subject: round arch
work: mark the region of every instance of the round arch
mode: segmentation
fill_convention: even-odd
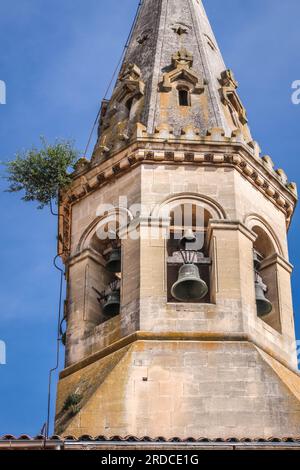
[[[207,196],[194,193],[181,193],[165,199],[162,203],[156,205],[152,211],[151,217],[156,218],[165,218],[169,217],[170,212],[174,209],[180,204],[191,204],[196,205],[205,209],[210,213],[213,219],[226,219],[227,217],[225,212],[221,205],[211,198]]]
[[[251,230],[258,235],[261,233],[266,235],[270,241],[273,247],[274,251],[284,257],[284,252],[277,236],[273,229],[267,221],[257,214],[249,214],[245,219],[245,225]]]
[[[90,247],[92,240],[96,234],[101,232],[107,225],[112,224],[116,224],[117,231],[122,227],[126,227],[134,219],[131,213],[128,209],[120,207],[122,208],[114,208],[105,212],[105,213],[98,216],[94,219],[84,231],[81,236],[76,248],[76,253],[79,253],[86,248]]]

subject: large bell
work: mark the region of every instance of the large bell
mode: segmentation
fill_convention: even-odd
[[[107,317],[112,317],[119,314],[120,310],[120,290],[115,290],[110,293],[104,305],[103,306],[103,314]]]
[[[106,268],[109,272],[114,273],[120,273],[121,271],[121,252],[120,248],[113,248],[111,252],[108,260],[106,264]]]
[[[191,301],[195,301],[200,300],[205,297],[208,292],[208,287],[204,280],[202,280],[200,276],[198,267],[194,264],[185,264],[180,268],[178,276],[178,280],[174,283],[171,290],[171,294],[176,300],[186,302]]]
[[[273,308],[271,302],[265,297],[264,286],[262,282],[256,280],[255,285],[255,292],[256,298],[257,312],[260,317],[266,316],[267,315],[271,312]]]

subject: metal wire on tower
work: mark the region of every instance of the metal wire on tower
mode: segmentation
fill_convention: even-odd
[[[60,279],[59,298],[58,309],[57,332],[57,336],[56,363],[54,367],[50,369],[49,373],[48,388],[47,411],[47,419],[43,428],[45,431],[45,444],[49,435],[51,408],[51,390],[53,373],[59,368],[60,354],[61,331],[62,315],[62,304],[63,290],[64,270],[57,265],[56,261],[61,256],[60,252],[54,259],[53,263],[55,267],[60,273]],[[110,80],[103,99],[106,99],[128,48],[131,37],[139,15],[143,0],[140,0],[136,12],[131,28],[124,47],[121,56]],[[101,107],[100,107],[93,125],[85,150],[84,155],[86,155],[88,151],[93,135],[96,126],[100,115]],[[64,215],[58,213],[54,213],[52,206],[52,200],[50,206],[51,215],[57,216],[58,219]]]
[[[116,76],[119,70],[129,45],[134,29],[138,19],[141,7],[143,4],[143,0],[140,0],[138,5],[132,25],[120,58],[113,72],[113,74],[110,80],[103,98],[103,100],[107,99],[107,98]],[[101,105],[98,111],[90,133],[86,147],[85,146],[84,156],[86,156],[93,136],[100,115],[101,109]]]

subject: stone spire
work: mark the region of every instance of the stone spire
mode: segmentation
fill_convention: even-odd
[[[206,136],[210,129],[221,128],[228,138],[238,131],[248,144],[252,140],[247,124],[246,112],[236,92],[237,84],[231,71],[226,69],[222,56],[203,6],[201,0],[144,0],[140,10],[111,100],[103,102],[99,130],[99,139],[96,147],[97,153],[108,153],[116,143],[116,129],[123,144],[132,138],[136,125],[143,125],[150,135],[162,129],[168,129],[176,136],[186,133],[192,137],[194,132],[198,135]]]

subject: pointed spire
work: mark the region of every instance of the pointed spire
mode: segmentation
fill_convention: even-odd
[[[96,147],[97,152],[108,153],[118,140],[120,146],[129,141],[135,127],[142,125],[148,134],[153,134],[161,129],[169,129],[174,136],[198,134],[205,136],[214,129],[228,136],[239,135],[248,143],[252,140],[247,123],[246,113],[236,91],[238,85],[231,71],[227,70],[201,0],[143,0],[116,85],[109,103],[105,102],[102,110],[99,129],[99,140]]]

